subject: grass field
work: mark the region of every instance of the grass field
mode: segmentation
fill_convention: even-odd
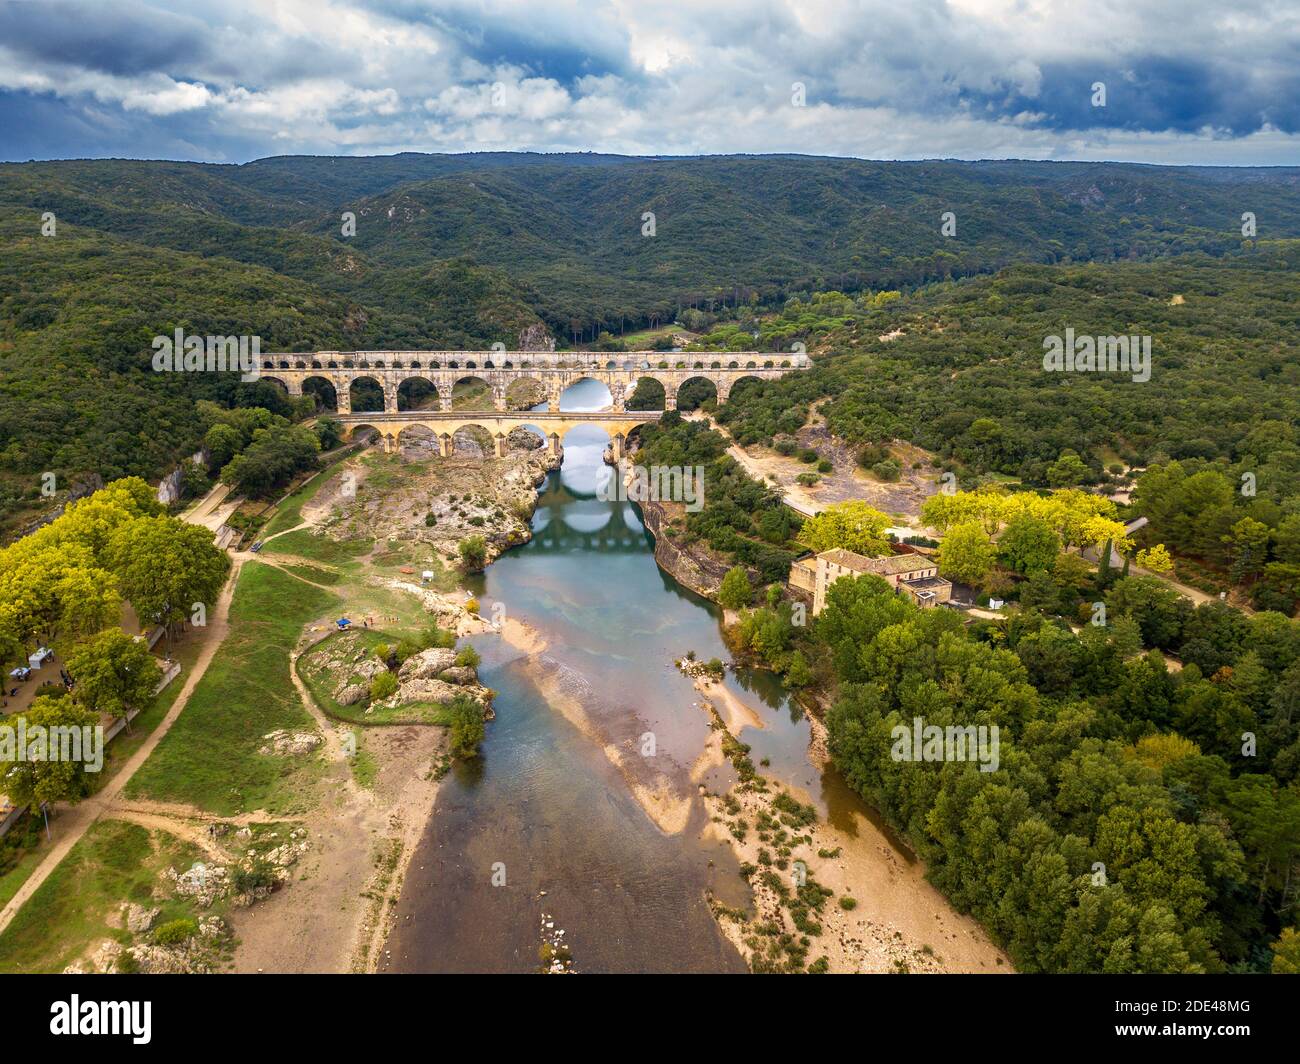
[[[329,565],[340,565],[366,555],[373,547],[373,540],[361,538],[343,541],[337,541],[326,536],[316,534],[306,529],[302,529],[280,536],[265,546],[265,551],[269,554],[291,555]]]
[[[60,972],[89,946],[109,937],[125,944],[132,940],[130,933],[109,923],[126,901],[161,908],[157,924],[176,918],[201,916],[187,899],[153,900],[153,885],[164,868],[188,869],[202,856],[198,849],[170,835],[120,821],[96,821],[0,935],[0,973]]]
[[[302,706],[289,675],[289,656],[304,624],[333,611],[338,598],[328,590],[314,588],[269,566],[249,561],[241,573],[230,611],[230,632],[174,726],[126,787],[128,796],[187,802],[223,816],[262,808],[272,812],[295,812],[307,808],[312,782],[319,771],[319,760],[278,758],[257,753],[263,735],[277,728],[312,727],[312,720]]]

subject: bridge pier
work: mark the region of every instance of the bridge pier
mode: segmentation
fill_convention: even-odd
[[[397,387],[386,384],[383,386],[384,406],[384,413],[398,413],[398,391]]]
[[[351,405],[350,388],[345,381],[342,385],[335,385],[337,413],[344,415],[351,415]]]
[[[450,434],[444,434],[439,437],[440,451],[441,458],[451,458],[454,454],[454,437]]]
[[[494,437],[495,453],[496,458],[504,458],[507,452],[506,448],[507,438],[504,434],[499,433]]]
[[[560,436],[556,433],[551,433],[548,438],[548,454],[552,457],[558,456],[560,449]]]
[[[611,438],[610,447],[613,459],[617,462],[622,460],[624,456],[624,439],[623,435],[619,433],[615,433]]]

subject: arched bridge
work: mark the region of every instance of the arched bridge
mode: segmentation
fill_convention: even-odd
[[[622,458],[628,434],[639,426],[662,418],[662,411],[641,411],[567,412],[556,414],[545,412],[528,412],[466,411],[460,412],[410,411],[393,413],[379,412],[338,415],[351,439],[369,428],[378,433],[386,452],[393,452],[408,440],[412,429],[425,430],[437,439],[443,458],[454,454],[454,436],[461,428],[482,428],[492,437],[497,457],[506,455],[509,432],[518,428],[535,428],[545,436],[551,456],[558,455],[564,436],[573,428],[583,425],[597,425],[609,435],[614,458]]]
[[[366,379],[382,388],[385,414],[402,412],[401,387],[405,381],[420,380],[437,390],[441,411],[451,411],[453,389],[459,381],[478,378],[490,388],[495,410],[507,411],[507,390],[514,381],[530,379],[540,383],[552,411],[558,410],[562,390],[583,379],[593,379],[607,385],[613,398],[613,411],[621,413],[639,381],[649,378],[663,385],[666,409],[675,409],[678,389],[690,379],[701,378],[713,383],[719,404],[726,401],[737,381],[747,378],[772,379],[810,367],[807,355],[743,351],[661,352],[403,351],[316,352],[312,353],[268,353],[261,355],[260,377],[281,383],[291,395],[302,395],[304,383],[314,379],[324,380],[334,391],[339,414],[351,414],[351,386]]]

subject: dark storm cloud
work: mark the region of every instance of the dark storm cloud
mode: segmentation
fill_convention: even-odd
[[[1229,10],[1205,0],[1035,0],[746,0],[299,0],[58,0],[36,3],[0,1],[0,158],[122,154],[234,160],[285,152],[382,153],[402,150],[587,149],[653,153],[785,151],[879,156],[1131,158],[1162,162],[1300,163],[1300,31],[1282,5],[1241,0]],[[1106,107],[1092,106],[1093,83],[1106,83]],[[794,83],[803,84],[806,107],[794,106]]]
[[[172,69],[179,63],[201,62],[209,56],[210,28],[200,19],[136,2],[109,3],[80,0],[45,3],[21,2],[0,2],[0,40],[4,47],[35,64],[49,63],[79,67],[108,74],[128,76]]]

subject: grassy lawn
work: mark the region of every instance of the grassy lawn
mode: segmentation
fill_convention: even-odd
[[[198,849],[170,835],[121,821],[103,820],[96,822],[34,894],[0,936],[0,973],[60,972],[87,949],[107,937],[129,945],[133,937],[126,929],[111,926],[108,918],[116,918],[122,904],[129,902],[162,909],[156,922],[201,915],[187,899],[153,900],[153,886],[164,868],[189,869],[202,855]]]
[[[187,802],[223,816],[262,808],[272,812],[301,812],[309,803],[311,784],[321,769],[319,759],[278,758],[257,753],[263,735],[277,728],[313,727],[313,722],[300,702],[289,675],[289,655],[305,623],[335,610],[337,597],[326,589],[314,589],[282,572],[253,561],[242,570],[231,607],[230,632],[174,726],[126,787],[129,796]]]
[[[337,541],[324,535],[318,535],[306,529],[302,529],[280,536],[266,545],[264,549],[268,554],[294,556],[331,565],[340,565],[366,555],[373,547],[373,540],[364,538],[341,541]]]
[[[339,583],[343,578],[343,574],[337,569],[313,565],[284,563],[281,567],[285,570],[294,574],[312,583],[331,586]]]
[[[0,868],[5,869],[0,876],[0,907],[6,905],[26,881],[43,857],[46,841],[42,819],[29,817],[24,821],[15,825],[0,843]]]

